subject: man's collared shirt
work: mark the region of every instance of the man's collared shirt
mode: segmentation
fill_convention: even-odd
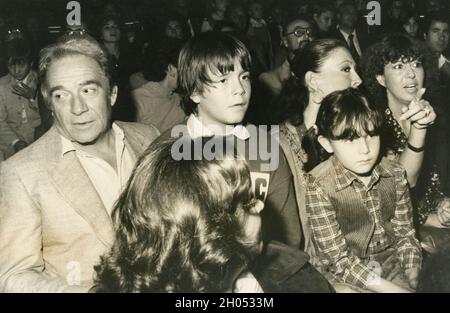
[[[438,60],[438,66],[440,70],[445,63],[449,63],[450,61],[441,53]]]
[[[362,50],[361,50],[357,34],[356,35],[356,30],[354,29],[351,34],[353,35],[353,42],[359,56],[363,55],[362,54]],[[349,40],[349,38],[350,34],[340,29],[339,25],[338,24],[337,28],[344,38],[348,46],[350,45]]]
[[[400,167],[395,167],[392,171],[385,168],[381,163],[374,168],[367,188],[353,173],[346,169],[342,165],[333,155],[329,161],[331,165],[323,176],[335,175],[335,187],[333,196],[326,194],[320,184],[312,176],[307,184],[306,203],[315,242],[319,251],[319,257],[321,264],[328,264],[338,279],[362,288],[366,287],[373,271],[357,256],[350,251],[343,233],[337,219],[337,212],[340,208],[334,207],[330,200],[333,197],[337,198],[342,197],[339,193],[350,188],[359,196],[351,199],[359,199],[358,209],[367,211],[375,226],[367,248],[369,256],[385,250],[392,245],[383,226],[383,222],[380,197],[387,197],[380,194],[380,184],[384,184],[384,179],[395,179],[396,189],[395,203],[391,204],[395,206],[395,214],[390,222],[393,227],[393,232],[396,238],[395,245],[403,269],[407,269],[421,266],[420,246],[416,238],[412,222],[412,209],[406,180]]]
[[[71,141],[61,135],[62,147],[62,154],[63,158],[68,152],[75,152],[80,162],[87,173],[90,179],[101,199],[106,209],[110,213],[123,188],[127,182],[135,165],[135,161],[125,144],[125,135],[122,129],[113,122],[112,128],[115,138],[115,144],[116,162],[117,170],[112,168],[112,166],[102,159],[92,155],[80,149],[76,149]]]

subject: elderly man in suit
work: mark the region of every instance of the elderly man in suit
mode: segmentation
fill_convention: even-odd
[[[39,72],[42,83],[41,89],[44,98],[51,108],[54,119],[53,127],[34,143],[2,163],[0,175],[0,292],[85,292],[92,287],[93,266],[99,262],[99,256],[110,248],[114,240],[114,231],[110,215],[114,203],[131,173],[137,159],[144,150],[159,134],[156,128],[142,124],[111,122],[111,109],[117,99],[117,86],[111,83],[111,73],[107,55],[97,42],[85,35],[76,34],[68,36],[41,51]]]

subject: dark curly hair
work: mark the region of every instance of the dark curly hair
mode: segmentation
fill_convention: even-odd
[[[297,127],[303,123],[303,112],[309,101],[309,92],[305,82],[305,75],[308,71],[317,72],[320,67],[335,49],[340,48],[346,48],[345,42],[335,39],[319,39],[306,44],[305,47],[296,52],[294,59],[290,63],[292,75],[284,84],[283,88],[279,96],[274,99],[274,110],[273,115],[274,119],[272,124],[279,124],[288,121]]]
[[[372,101],[379,109],[384,111],[388,106],[386,88],[380,85],[376,79],[377,75],[383,75],[385,65],[398,62],[400,60],[405,63],[414,60],[420,60],[423,64],[425,72],[425,79],[424,86],[428,88],[426,96],[434,92],[434,87],[438,87],[437,80],[437,73],[433,65],[432,57],[425,44],[414,39],[405,34],[395,33],[386,36],[366,50],[363,55],[360,66],[363,79],[363,87]]]
[[[172,148],[175,138],[153,143],[139,161],[124,191],[121,195],[113,211],[112,216],[116,231],[116,240],[110,252],[101,257],[101,263],[95,267],[96,273],[96,292],[222,292],[230,288],[229,275],[238,268],[247,268],[254,252],[244,241],[242,214],[255,200],[251,187],[250,173],[246,161],[230,160],[175,160],[172,156]],[[189,139],[178,139],[185,141],[194,150],[195,143]]]

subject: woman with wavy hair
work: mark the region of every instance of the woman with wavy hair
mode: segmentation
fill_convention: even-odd
[[[194,153],[189,160],[174,160],[172,144],[177,140],[185,140],[183,147],[190,146],[195,152],[197,142],[186,139],[171,139],[154,142],[138,163],[127,186],[118,201],[112,215],[116,231],[116,241],[109,253],[103,256],[96,270],[97,274],[95,291],[100,292],[245,292],[282,291],[299,292],[304,291],[327,292],[332,290],[325,279],[307,262],[307,256],[300,251],[280,244],[268,244],[263,250],[261,238],[261,218],[259,214],[264,204],[254,197],[249,169],[245,161],[217,153],[213,160],[194,160]],[[258,257],[257,265],[251,262]]]
[[[427,100],[423,100],[421,96],[432,97],[436,86],[434,67],[430,60],[429,53],[424,45],[405,34],[392,34],[386,36],[366,51],[361,64],[365,88],[373,101],[384,114],[385,124],[382,135],[383,153],[399,161],[406,170],[409,187],[416,187],[412,192],[418,223],[441,229],[450,226],[450,201],[439,189],[439,176],[433,167],[433,160],[424,163],[425,150],[432,149],[426,143],[427,133],[437,118],[433,108]],[[445,238],[450,239],[448,229],[441,233]],[[433,246],[437,244],[439,235],[433,239]],[[423,240],[424,234],[420,228],[420,234]]]

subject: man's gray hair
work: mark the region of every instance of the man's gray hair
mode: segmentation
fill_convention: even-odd
[[[48,104],[47,84],[46,77],[49,66],[52,62],[68,56],[84,55],[85,56],[94,59],[98,64],[109,82],[110,88],[112,88],[115,84],[112,80],[112,69],[110,60],[106,51],[94,38],[86,34],[71,34],[69,35],[64,35],[55,43],[48,46],[41,50],[39,64],[39,75],[41,83],[42,83],[41,88],[44,98]]]

